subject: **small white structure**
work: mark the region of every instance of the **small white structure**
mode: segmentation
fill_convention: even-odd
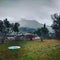
[[[17,49],[22,48],[19,46],[11,46],[7,48],[10,49],[14,49],[12,50]]]
[[[16,38],[12,37],[7,37],[8,40],[14,40]]]
[[[37,36],[33,39],[37,40],[40,40],[40,37]]]

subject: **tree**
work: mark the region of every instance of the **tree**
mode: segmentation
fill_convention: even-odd
[[[18,36],[19,28],[20,24],[19,23],[15,23],[13,26],[13,30],[16,34],[15,40],[18,40]]]
[[[60,39],[60,15],[56,13],[52,15],[51,16],[51,17],[53,20],[52,28],[54,29],[56,38],[59,39]]]
[[[13,28],[14,32],[19,32],[19,23],[15,23]]]
[[[7,38],[7,33],[9,33],[12,29],[12,33],[14,31],[15,32],[19,32],[19,28],[18,30],[19,26],[19,23],[12,24],[8,21],[7,17],[6,19],[3,20],[5,21],[0,20],[0,36],[2,39],[1,38],[1,43],[4,43],[5,38]]]
[[[8,28],[10,27],[10,22],[6,19],[8,18],[5,18],[4,23],[5,27]]]
[[[4,28],[3,32],[4,30],[4,36],[6,40],[7,37],[7,33],[9,33],[11,26],[11,25],[7,18],[5,18],[3,22]]]
[[[3,22],[4,21],[0,20],[0,33],[3,32]]]
[[[0,20],[0,40],[2,44],[4,41],[4,35],[3,37],[4,27],[3,22],[4,21]]]
[[[49,31],[48,30],[46,27],[46,24],[44,24],[44,26],[36,31],[35,33],[39,36],[40,36],[41,40],[42,42],[44,37],[45,38],[46,38],[48,34]]]
[[[46,26],[46,24],[43,24],[45,25],[41,28],[40,32],[41,30],[41,40],[44,41],[42,40],[48,37],[48,35],[49,32]]]

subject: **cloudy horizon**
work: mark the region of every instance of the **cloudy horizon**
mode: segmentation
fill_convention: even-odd
[[[60,2],[59,4],[60,0],[0,0],[0,19],[8,18],[8,20],[12,22],[17,21],[17,22],[23,18],[24,19],[31,20],[29,19],[34,20],[35,20],[39,22],[40,23],[44,24],[45,22],[47,25],[51,25],[52,23],[51,14],[58,13],[60,12],[60,6],[59,8],[60,4]]]

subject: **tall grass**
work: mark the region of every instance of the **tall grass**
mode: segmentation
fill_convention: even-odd
[[[43,42],[42,42],[39,40],[35,41],[11,41],[0,45],[0,60],[60,60],[60,41],[56,40],[46,40]],[[17,45],[21,46],[21,48],[17,50],[8,50],[8,46],[12,46],[10,45]]]

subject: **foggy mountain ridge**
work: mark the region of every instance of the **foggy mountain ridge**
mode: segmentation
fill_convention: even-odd
[[[24,31],[24,30],[26,31],[29,30],[27,31],[31,30],[34,30],[35,28],[35,30],[44,26],[42,23],[40,23],[35,20],[22,20],[18,21],[20,22],[20,29]],[[48,26],[47,27],[49,31],[49,32],[53,33],[54,32],[52,28],[53,27]]]
[[[34,20],[21,20],[20,23],[20,27],[25,27],[37,29],[38,28],[43,27],[43,24],[40,23]]]

